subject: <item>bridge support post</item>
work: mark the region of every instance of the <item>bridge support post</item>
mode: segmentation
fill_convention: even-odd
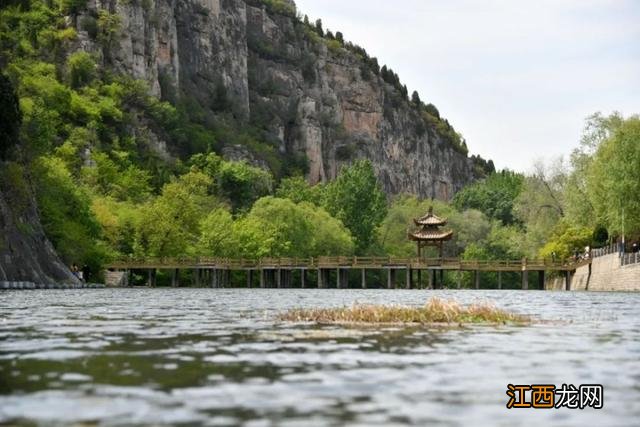
[[[281,269],[277,269],[275,272],[276,276],[276,286],[279,290],[282,286],[282,271]]]
[[[428,280],[428,289],[435,289],[434,278],[434,276],[435,270],[427,270]]]
[[[260,271],[260,288],[264,289],[266,284],[265,277],[265,269],[261,268]]]
[[[523,270],[522,273],[522,290],[528,290],[529,286],[528,285],[528,270]]]
[[[301,286],[303,289],[306,288],[307,276],[307,271],[306,269],[302,269],[301,271],[300,269],[301,275]]]
[[[546,273],[544,270],[540,270],[542,271],[539,271],[539,278],[538,276],[539,284],[539,289],[541,290],[545,290],[545,279]]]
[[[317,285],[319,289],[323,289],[325,286],[323,279],[323,271],[322,269],[318,269],[317,272],[317,280],[318,284]]]
[[[361,271],[361,285],[362,289],[366,289],[366,269],[362,268]]]
[[[462,282],[463,272],[460,270],[458,270],[457,275],[457,288],[460,289],[462,288]]]
[[[340,268],[337,268],[336,271],[336,285],[337,289],[341,289],[343,287],[342,278],[342,272]]]
[[[247,288],[251,289],[253,284],[253,270],[249,269],[247,271],[246,269],[247,279]]]
[[[422,269],[420,268],[418,268],[417,273],[417,287],[418,289],[422,289]]]
[[[498,289],[502,290],[502,272],[500,271],[497,272],[498,285]]]
[[[565,289],[566,291],[570,291],[571,289],[571,272],[569,271],[565,271]]]
[[[392,272],[391,268],[387,268],[387,289],[392,289]]]
[[[475,289],[480,289],[480,272],[481,271],[477,270],[475,272]]]
[[[215,289],[219,287],[218,274],[218,270],[216,269],[214,269],[210,271],[210,287]]]
[[[147,285],[150,287],[156,287],[156,270],[154,269],[149,269],[148,272],[148,278]]]
[[[411,287],[411,270],[410,266],[407,266],[406,270],[405,268],[405,287],[406,289],[410,289]]]
[[[171,284],[173,288],[179,287],[179,269],[173,269],[172,274],[172,279]]]

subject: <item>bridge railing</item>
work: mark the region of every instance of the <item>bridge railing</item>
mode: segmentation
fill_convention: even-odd
[[[208,257],[192,258],[179,257],[171,258],[136,258],[132,257],[119,260],[110,264],[106,268],[115,269],[135,269],[158,268],[171,269],[188,268],[249,269],[265,268],[270,269],[287,268],[291,269],[340,268],[434,268],[472,270],[562,270],[573,269],[591,262],[590,259],[562,262],[547,260],[465,260],[454,258],[436,258],[432,259],[422,258],[380,257],[325,257],[313,258],[264,258],[257,260],[253,259]],[[626,257],[624,262],[636,262],[637,256]]]

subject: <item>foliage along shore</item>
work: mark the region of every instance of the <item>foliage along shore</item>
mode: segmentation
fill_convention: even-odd
[[[355,305],[350,307],[310,309],[297,309],[291,310],[278,316],[278,320],[290,322],[310,322],[320,324],[404,324],[434,325],[441,324],[511,324],[522,325],[531,323],[532,319],[527,316],[513,313],[497,308],[494,304],[487,302],[475,303],[465,307],[453,300],[446,300],[434,297],[421,307],[411,307],[387,305]]]

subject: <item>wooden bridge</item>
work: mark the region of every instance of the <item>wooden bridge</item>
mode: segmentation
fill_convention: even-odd
[[[340,288],[348,287],[350,271],[360,270],[362,289],[367,287],[367,270],[377,270],[386,272],[387,288],[393,289],[399,287],[410,289],[423,287],[422,273],[427,272],[429,288],[438,288],[438,281],[442,285],[445,272],[457,273],[457,287],[461,287],[463,272],[471,272],[474,276],[475,287],[480,289],[480,272],[492,272],[497,274],[498,288],[502,288],[502,272],[516,272],[521,274],[522,289],[529,289],[529,272],[538,272],[539,283],[543,286],[546,272],[554,271],[564,273],[568,290],[570,275],[580,266],[590,264],[590,260],[575,262],[555,262],[548,260],[515,260],[495,261],[465,260],[454,258],[440,258],[434,259],[418,258],[370,257],[319,257],[315,258],[265,258],[258,260],[222,258],[150,258],[140,259],[128,258],[114,262],[107,266],[109,270],[127,272],[127,278],[132,270],[147,272],[147,285],[156,286],[156,274],[158,270],[166,270],[172,273],[171,282],[172,286],[179,286],[180,270],[193,270],[194,283],[199,286],[228,287],[231,283],[231,272],[244,272],[246,276],[246,287],[254,287],[254,275],[259,274],[259,287],[264,288],[292,288],[294,274],[299,276],[298,283],[304,288],[309,287],[309,273],[313,272],[317,281],[317,288],[331,288],[331,277],[334,276],[335,287]],[[398,282],[398,275],[404,276],[403,284]]]

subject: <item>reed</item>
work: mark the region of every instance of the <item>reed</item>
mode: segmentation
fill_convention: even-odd
[[[320,324],[452,324],[525,324],[532,322],[529,317],[509,312],[498,308],[490,302],[476,303],[466,306],[461,305],[457,301],[440,299],[433,297],[423,307],[413,307],[390,305],[368,305],[358,304],[350,307],[309,309],[294,309],[280,315],[278,320],[294,322],[312,322]]]

